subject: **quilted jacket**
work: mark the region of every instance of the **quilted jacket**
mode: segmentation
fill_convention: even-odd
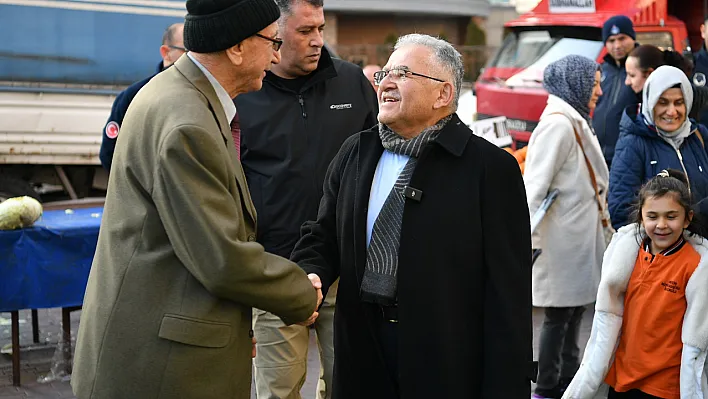
[[[687,137],[678,151],[671,145],[659,136],[654,128],[646,124],[638,110],[638,105],[626,107],[620,123],[620,134],[616,147],[610,173],[608,202],[613,226],[617,229],[634,221],[629,220],[632,206],[642,185],[662,170],[672,168],[686,173],[689,180],[693,201],[697,202],[708,196],[708,156],[703,143],[695,131],[700,131],[701,138],[708,139],[708,130],[702,125],[697,124],[692,120],[692,129],[694,133]]]

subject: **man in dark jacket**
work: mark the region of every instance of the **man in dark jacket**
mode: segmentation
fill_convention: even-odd
[[[160,51],[162,58],[156,69],[156,73],[131,85],[119,94],[114,101],[109,118],[104,128],[102,142],[99,154],[99,158],[103,167],[110,172],[114,150],[121,126],[129,105],[140,89],[146,85],[153,77],[175,62],[180,56],[186,52],[183,42],[183,23],[176,23],[169,26],[163,35],[162,44],[160,47]]]
[[[509,154],[474,134],[455,114],[462,82],[463,68],[460,54],[448,43],[425,35],[414,34],[400,38],[385,68],[375,75],[379,86],[379,125],[348,138],[329,167],[317,219],[303,226],[303,235],[291,256],[325,291],[337,278],[341,278],[336,307],[334,389],[334,399],[448,398],[503,399],[529,398],[532,367],[531,275],[531,244],[529,218],[523,181],[518,165]]]
[[[706,43],[708,43],[708,19],[700,26],[701,35],[704,40],[702,47],[698,52],[694,54],[694,73],[692,79],[693,85],[697,87],[705,87],[708,79],[708,52],[706,48]],[[708,110],[702,108],[698,119],[701,124],[708,125]]]
[[[303,223],[316,217],[327,167],[345,140],[353,134],[375,125],[378,108],[375,93],[359,67],[347,62],[332,58],[324,47],[323,32],[325,22],[322,0],[277,0],[281,13],[279,31],[282,38],[281,61],[267,73],[261,91],[238,96],[235,102],[239,118],[241,135],[241,160],[258,214],[258,240],[268,251],[288,258],[300,235],[300,228]],[[308,329],[301,326],[286,326],[274,315],[255,309],[254,328],[257,345],[255,364],[256,391],[259,398],[298,398],[307,370]],[[336,288],[325,299],[315,326],[322,354],[323,377],[318,388],[320,398],[326,397],[325,391],[331,388],[333,357],[333,320]]]
[[[593,127],[600,143],[608,168],[610,167],[619,133],[619,125],[623,111],[627,106],[636,103],[636,96],[631,87],[625,85],[626,76],[625,63],[628,55],[636,46],[636,36],[632,21],[624,15],[618,15],[607,20],[603,26],[602,33],[603,39],[607,53],[601,66],[602,74],[601,86],[603,94],[598,101],[593,117]]]

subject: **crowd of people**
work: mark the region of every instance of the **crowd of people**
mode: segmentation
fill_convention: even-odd
[[[692,63],[676,52],[638,43],[631,19],[620,15],[606,20],[602,32],[607,54],[601,64],[580,56],[569,55],[549,65],[544,72],[544,86],[549,94],[548,103],[529,142],[524,175],[530,212],[536,212],[548,191],[559,189],[557,202],[534,233],[533,244],[544,251],[533,267],[533,305],[546,310],[539,341],[539,373],[533,399],[655,398],[666,399],[705,398],[708,393],[705,374],[708,333],[705,315],[708,305],[707,248],[701,223],[701,200],[708,197],[708,156],[703,138],[708,130],[695,119],[706,106],[706,87],[690,82],[695,70]],[[578,341],[583,311],[594,302],[595,310],[590,336],[581,362]]]
[[[475,135],[456,115],[464,71],[461,55],[448,41],[421,34],[400,36],[386,65],[360,67],[331,56],[324,44],[323,0],[186,0],[186,20],[165,30],[158,72],[120,93],[104,130],[101,159],[110,176],[98,246],[87,285],[71,383],[78,398],[250,398],[253,368],[257,398],[298,398],[306,377],[309,335],[315,332],[321,361],[317,399],[378,398],[695,399],[708,397],[705,374],[708,340],[708,248],[700,222],[708,211],[708,155],[704,141],[708,91],[693,74],[708,63],[705,47],[693,63],[673,51],[638,44],[632,21],[623,15],[609,18],[601,30],[607,54],[602,63],[574,54],[547,65],[542,82],[550,97],[529,142],[524,175],[511,155]],[[558,189],[558,199],[532,235],[529,221],[549,192]],[[579,338],[584,311],[595,302],[591,335],[581,360]],[[533,361],[532,307],[544,308],[537,363]],[[543,254],[532,263],[532,250],[540,248]]]

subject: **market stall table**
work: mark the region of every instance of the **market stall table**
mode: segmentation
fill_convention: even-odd
[[[103,208],[98,206],[92,208],[45,211],[42,217],[32,227],[6,231],[0,231],[0,312],[10,312],[12,320],[13,385],[20,385],[19,360],[19,309],[62,308],[62,321],[65,343],[70,344],[70,330],[69,313],[81,306],[93,257],[95,252]],[[32,324],[36,324],[35,316]]]

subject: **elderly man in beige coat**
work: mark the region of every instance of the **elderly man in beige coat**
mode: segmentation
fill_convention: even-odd
[[[261,308],[280,316],[287,323],[313,323],[321,296],[301,269],[287,260],[265,252],[255,241],[256,214],[234,146],[230,123],[236,112],[232,98],[241,93],[260,89],[265,71],[279,61],[277,30],[278,9],[272,0],[188,0],[184,34],[185,44],[191,51],[146,85],[135,98],[128,111],[116,150],[97,249],[87,287],[78,337],[72,385],[77,398],[250,398],[252,341],[251,307]]]

